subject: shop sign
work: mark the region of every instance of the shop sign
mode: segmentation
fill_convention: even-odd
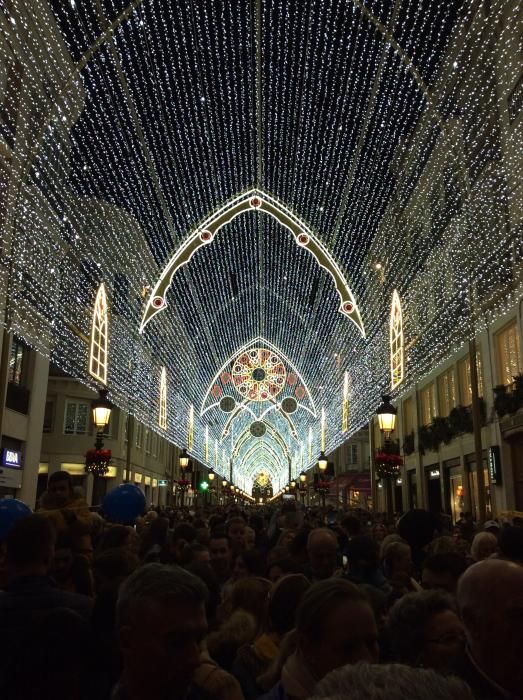
[[[438,469],[433,469],[435,470],[431,470],[429,473],[430,478],[435,479],[440,477],[440,470]]]
[[[158,486],[161,487],[166,487],[168,483],[167,480],[158,479]]]
[[[22,465],[21,460],[21,452],[17,451],[7,448],[2,448],[1,461],[2,466],[16,469],[20,469]]]
[[[502,475],[500,454],[500,450],[499,446],[490,446],[488,458],[490,483],[497,485],[502,485]]]

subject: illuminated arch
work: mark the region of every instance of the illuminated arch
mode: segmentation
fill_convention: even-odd
[[[390,356],[391,388],[393,390],[400,385],[404,377],[404,348],[403,325],[401,303],[398,291],[394,290],[392,299],[390,319]]]
[[[141,334],[150,320],[167,306],[166,296],[175,274],[180,268],[189,262],[194,254],[200,247],[210,244],[219,230],[225,225],[244,212],[255,210],[269,214],[293,234],[296,244],[310,252],[314,257],[319,265],[331,275],[340,299],[339,312],[351,320],[365,338],[365,332],[360,313],[353,294],[343,273],[325,246],[306,225],[289,210],[275,199],[264,193],[254,189],[237,197],[219,209],[196,228],[174,254],[164,268],[147,302],[140,327]]]
[[[108,317],[107,296],[104,283],[101,283],[98,289],[94,305],[91,327],[91,331],[89,361],[89,373],[96,379],[103,384],[107,384],[108,356]]]
[[[167,427],[167,379],[166,368],[162,367],[160,379],[160,387],[159,410],[158,422],[160,427],[165,430]]]

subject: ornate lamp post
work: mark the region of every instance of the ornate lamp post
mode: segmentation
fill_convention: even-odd
[[[184,448],[179,456],[179,460],[180,474],[181,478],[178,484],[180,488],[180,505],[183,509],[184,504],[184,500],[185,492],[187,489],[187,480],[185,476],[185,471],[188,467],[190,462],[189,456],[185,448]]]
[[[306,472],[302,471],[299,476],[300,488],[299,488],[302,504],[306,503],[305,502],[306,489],[307,477]]]
[[[214,480],[215,482],[215,476],[216,476],[214,471],[211,467],[211,469],[208,474],[208,478],[210,485],[209,492],[210,490],[210,502],[212,506],[213,494],[215,491]]]
[[[388,395],[382,395],[382,403],[378,408],[376,412],[378,419],[379,428],[384,438],[382,450],[375,455],[375,465],[376,475],[385,481],[387,516],[390,521],[393,515],[392,490],[392,480],[396,478],[399,472],[402,462],[400,455],[395,453],[391,446],[390,437],[391,433],[395,430],[397,410],[391,403],[391,397]]]
[[[93,401],[91,406],[93,422],[97,431],[94,449],[88,450],[86,456],[85,469],[87,473],[92,473],[96,476],[102,476],[107,473],[111,455],[111,450],[104,450],[103,433],[109,424],[113,405],[107,398],[107,389],[100,389],[98,398]]]

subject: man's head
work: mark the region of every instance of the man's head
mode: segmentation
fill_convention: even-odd
[[[327,528],[316,528],[310,532],[307,542],[307,548],[309,563],[312,573],[314,579],[319,580],[330,578],[335,573],[338,546],[337,537],[332,531]]]
[[[483,673],[514,697],[520,697],[523,686],[523,665],[521,661],[521,650],[523,646],[523,567],[512,562],[495,559],[489,559],[473,565],[464,574],[459,583],[457,596],[459,609],[464,623],[469,649],[474,660]]]
[[[231,548],[236,554],[245,548],[245,521],[240,517],[233,517],[228,520],[226,527],[227,535]]]
[[[116,630],[123,658],[125,682],[133,696],[147,691],[151,697],[164,697],[168,689],[176,688],[182,698],[190,686],[193,674],[200,661],[200,643],[208,630],[205,612],[206,590],[202,581],[181,568],[156,564],[150,564],[137,569],[121,586],[116,607]]]
[[[230,573],[231,561],[231,553],[227,536],[225,530],[220,528],[211,532],[209,543],[209,547],[210,563],[219,581],[223,582],[227,579]]]
[[[49,519],[39,515],[31,515],[20,520],[13,525],[9,532],[6,545],[7,549],[6,554],[7,567],[11,575],[17,576],[28,575],[44,575],[48,573],[54,555],[55,537],[55,531]]]
[[[57,508],[64,507],[70,503],[74,497],[74,490],[71,475],[65,471],[59,471],[51,474],[48,481],[48,495],[52,506]]]
[[[362,592],[354,585],[343,579],[330,579],[313,584],[303,597],[296,614],[296,629],[298,650],[318,680],[324,677],[329,671],[347,664],[354,664],[359,662],[376,663],[378,659],[378,633],[374,614],[370,605]]]
[[[463,556],[455,552],[446,552],[433,555],[427,558],[423,564],[422,573],[422,585],[424,589],[439,589],[455,595],[459,579],[466,569],[466,562]]]

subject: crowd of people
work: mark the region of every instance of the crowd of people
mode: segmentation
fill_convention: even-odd
[[[205,700],[335,700],[523,699],[523,522],[498,523],[495,519],[478,526],[466,515],[453,527],[424,511],[412,510],[393,523],[367,512],[305,507],[293,501],[263,506],[230,505],[146,510],[131,523],[112,522],[101,513],[92,512],[73,490],[71,478],[65,471],[52,474],[40,508],[13,523],[0,543],[0,697],[9,700]]]

